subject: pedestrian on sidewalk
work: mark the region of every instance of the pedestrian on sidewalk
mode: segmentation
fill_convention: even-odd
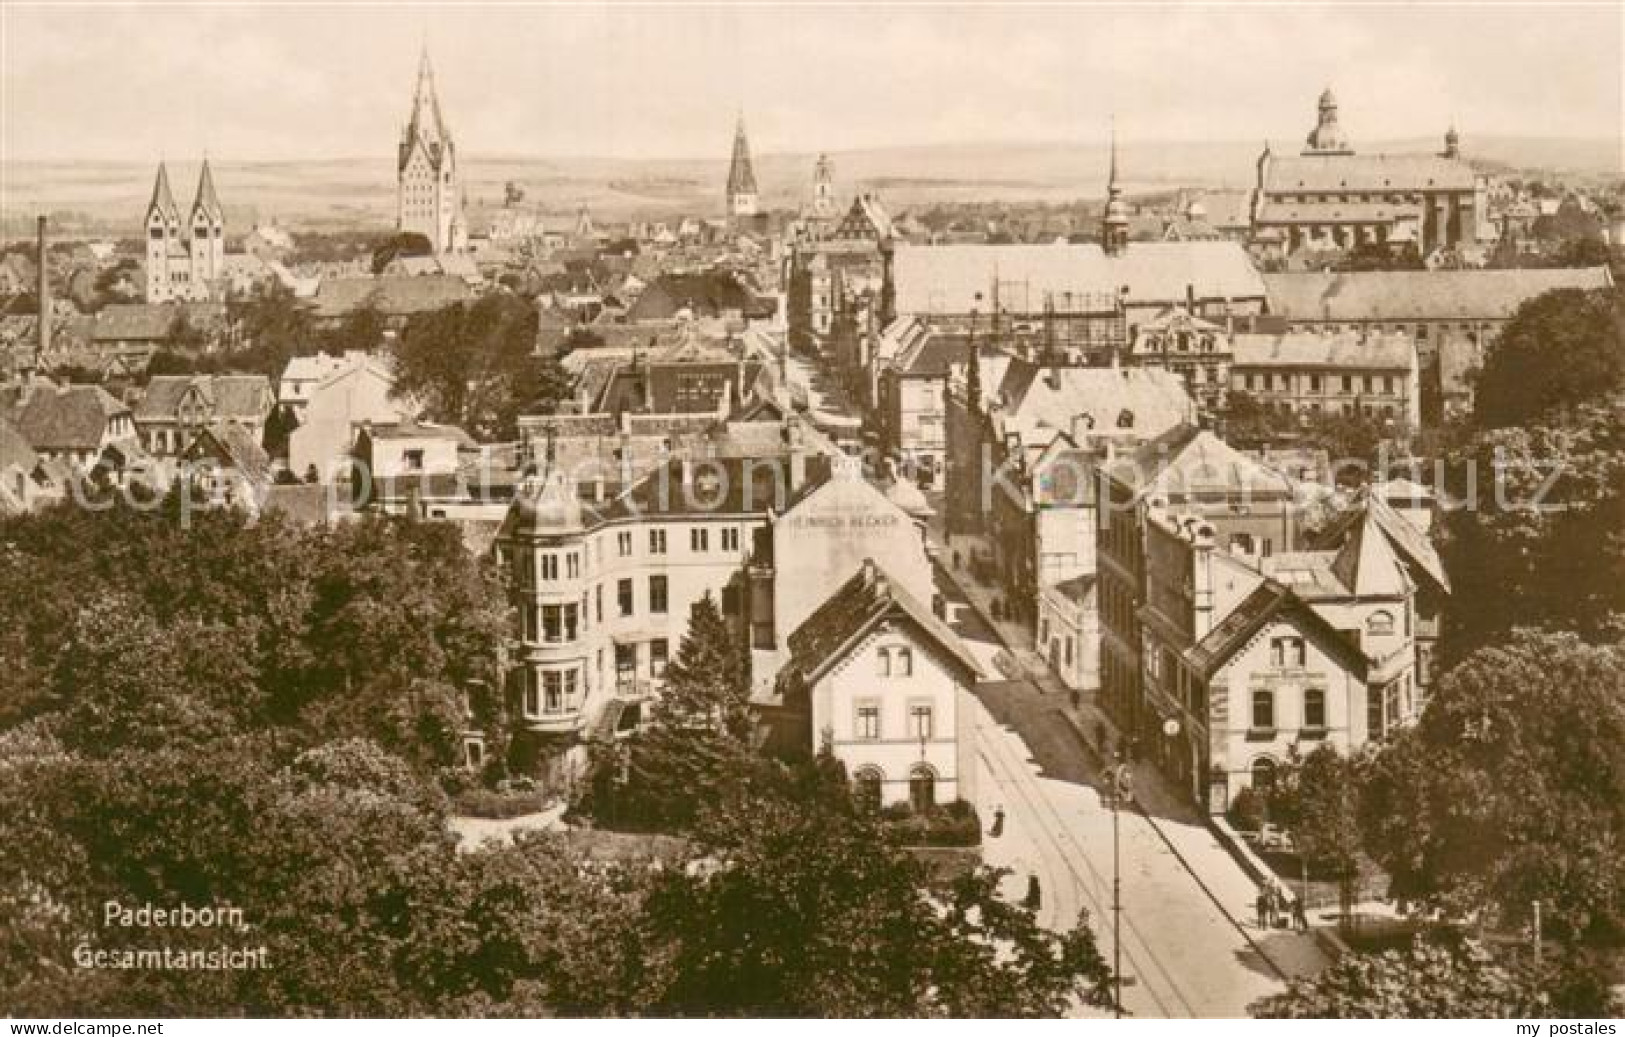
[[[1270,928],[1268,923],[1270,908],[1270,901],[1268,893],[1265,889],[1261,889],[1256,898],[1255,904],[1257,916],[1257,923],[1260,929]]]
[[[1307,932],[1309,928],[1303,899],[1301,896],[1294,901],[1292,910],[1293,920],[1299,932]]]
[[[1026,894],[1023,902],[1026,907],[1037,912],[1041,905],[1041,889],[1039,880],[1036,874],[1029,874]]]
[[[995,808],[993,825],[990,831],[990,837],[996,838],[1001,836],[1003,831],[1005,819],[1005,813],[1001,804]]]

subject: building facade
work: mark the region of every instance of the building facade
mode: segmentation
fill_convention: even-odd
[[[1393,333],[1370,335],[1350,333],[1289,332],[1278,334],[1241,333],[1231,339],[1232,358],[1229,374],[1229,391],[1245,393],[1269,408],[1296,415],[1331,413],[1359,414],[1384,419],[1414,430],[1420,423],[1420,384],[1415,346],[1408,335]]]
[[[1257,161],[1257,176],[1252,208],[1253,241],[1275,243],[1289,253],[1305,245],[1350,249],[1363,245],[1415,244],[1424,257],[1438,249],[1475,247],[1488,227],[1487,181],[1461,157],[1459,137],[1453,127],[1445,134],[1443,150],[1437,154],[1356,154],[1340,125],[1336,97],[1329,88],[1319,98],[1316,124],[1299,156],[1277,155],[1267,145]]]

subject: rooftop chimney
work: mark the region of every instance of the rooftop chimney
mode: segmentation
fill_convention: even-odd
[[[38,217],[37,226],[37,256],[38,278],[37,294],[38,310],[38,352],[41,364],[49,351],[51,334],[51,303],[49,291],[49,277],[47,261],[47,217],[43,214]]]

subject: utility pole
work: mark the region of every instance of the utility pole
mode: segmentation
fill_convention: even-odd
[[[1123,979],[1121,961],[1121,890],[1119,812],[1121,802],[1132,797],[1131,779],[1127,764],[1119,761],[1108,769],[1106,776],[1106,790],[1110,800],[1112,815],[1113,875],[1113,955],[1114,1017],[1121,1019],[1123,1014],[1122,1001]]]
[[[1541,966],[1543,957],[1542,938],[1542,901],[1537,899],[1533,901],[1533,950],[1535,963],[1537,967]]]

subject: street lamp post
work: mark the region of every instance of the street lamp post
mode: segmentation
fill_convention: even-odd
[[[1113,879],[1113,960],[1114,1014],[1116,1018],[1122,1018],[1121,918],[1120,846],[1119,833],[1119,803],[1132,799],[1132,783],[1128,764],[1122,762],[1117,762],[1107,772],[1105,785],[1112,811]]]

